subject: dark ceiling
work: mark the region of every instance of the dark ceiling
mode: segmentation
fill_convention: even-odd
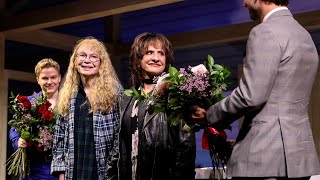
[[[121,14],[121,42],[131,42],[136,35],[145,31],[158,32],[167,35],[198,30],[250,21],[248,14],[246,9],[242,7],[242,0],[229,0],[225,1],[217,0],[186,0],[186,1],[134,11]],[[47,28],[47,30],[68,34],[80,37],[91,35],[99,38],[103,40],[105,33],[105,18],[99,18],[90,20],[63,25],[60,26]],[[6,0],[6,7],[2,12],[3,16],[8,17],[19,15],[30,12],[34,12],[39,10],[78,1],[76,0]],[[320,10],[320,5],[319,0],[308,0],[307,2],[303,2],[303,6],[301,0],[292,0],[289,6],[293,13],[300,13],[309,11]],[[100,3],[111,3],[114,1],[108,0],[102,1]]]
[[[245,23],[250,21],[247,10],[242,7],[242,0],[187,0],[185,1],[128,12],[120,14],[120,32],[119,43],[130,43],[136,35],[147,31],[161,33],[167,35],[175,35],[187,32],[190,32],[212,28],[221,27],[233,24]],[[44,47],[6,40],[5,61],[6,59],[6,69],[25,70],[23,71],[33,72],[33,68],[37,61],[46,57],[52,57],[56,59],[65,67],[70,55],[70,51]],[[103,41],[107,41],[108,28],[108,24],[104,16],[99,18],[76,22],[68,24],[45,28],[44,30],[56,32],[71,35],[76,37],[93,36]],[[5,0],[5,6],[0,13],[2,19],[9,19],[12,17],[39,11],[47,8],[58,7],[65,4],[79,2],[78,0]],[[320,10],[320,0],[310,0],[306,1],[298,0],[292,0],[289,7],[294,14]],[[89,2],[112,3],[117,1],[106,0],[102,1],[92,1],[86,0]],[[187,36],[185,41],[194,38]],[[233,32],[239,30],[234,27]],[[318,33],[314,33],[316,37]]]

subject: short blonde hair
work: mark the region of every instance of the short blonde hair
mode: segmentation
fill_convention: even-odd
[[[57,62],[50,58],[45,58],[41,60],[40,60],[35,67],[35,74],[37,78],[38,78],[41,72],[41,70],[45,69],[43,68],[47,68],[51,67],[55,68],[58,72],[60,75],[60,66]]]

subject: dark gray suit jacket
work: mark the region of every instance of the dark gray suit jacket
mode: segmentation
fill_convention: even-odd
[[[268,19],[251,30],[247,44],[246,55],[244,59],[243,76],[238,87],[227,97],[209,108],[207,112],[207,118],[209,122],[215,125],[228,124],[245,114],[243,126],[239,133],[238,139],[228,164],[227,174],[234,177],[277,177],[281,176],[296,177],[302,177],[320,174],[319,160],[317,156],[309,121],[308,112],[308,106],[310,95],[318,67],[319,57],[313,41],[310,35],[292,16],[289,10],[281,10],[272,14]]]

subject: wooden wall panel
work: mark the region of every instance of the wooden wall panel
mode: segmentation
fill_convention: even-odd
[[[37,81],[36,82],[36,77],[34,73],[23,72],[21,71],[9,70],[5,70],[5,73],[8,80],[13,80],[29,82],[36,83]]]
[[[0,125],[1,129],[0,134],[0,180],[5,180],[6,174],[6,169],[4,165],[6,160],[7,142],[7,102],[8,92],[7,94],[8,87],[7,78],[5,74],[4,68],[5,64],[5,38],[3,34],[4,33],[0,33]]]
[[[68,51],[72,51],[73,48],[75,43],[79,40],[80,40],[80,37],[78,37],[61,33],[43,30],[37,30],[33,31],[20,33],[7,33],[5,36],[7,40],[9,40],[19,42],[36,45],[39,46],[53,48]]]
[[[119,15],[116,15],[112,16],[106,17],[105,22],[105,42],[108,43],[107,46],[107,50],[110,56],[111,61],[114,68],[119,78],[120,80],[121,78],[121,69],[122,57],[117,55],[117,52],[115,51],[115,47],[119,45],[120,41],[120,37],[121,31],[120,33],[121,25],[121,16]]]

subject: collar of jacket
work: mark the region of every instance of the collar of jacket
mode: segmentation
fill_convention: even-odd
[[[120,117],[122,123],[122,120],[124,113],[128,108],[131,104],[132,106],[134,102],[133,99],[132,101],[133,97],[128,97],[130,96],[123,95],[120,103],[120,112],[121,116]],[[144,128],[156,114],[156,113],[149,114],[148,112],[147,112],[144,118],[143,127]]]

